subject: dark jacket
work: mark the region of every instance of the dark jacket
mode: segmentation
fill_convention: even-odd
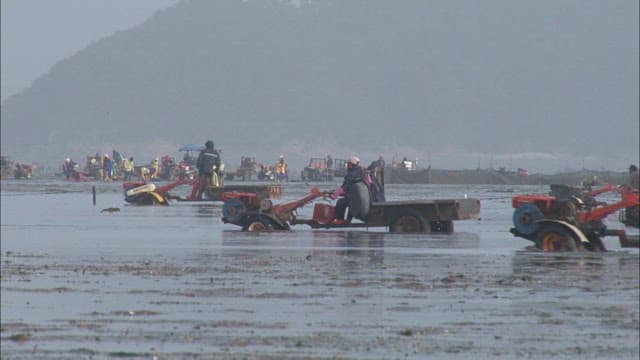
[[[350,189],[353,184],[363,181],[365,176],[365,170],[360,166],[356,166],[349,169],[344,177],[342,187],[345,193],[348,194]]]
[[[199,172],[205,174],[213,174],[213,167],[216,166],[217,171],[219,171],[221,162],[220,156],[218,152],[214,149],[205,149],[200,152],[197,161],[196,166]]]
[[[380,169],[384,169],[385,167],[385,161],[379,159],[372,162],[367,169],[371,171],[373,170]]]

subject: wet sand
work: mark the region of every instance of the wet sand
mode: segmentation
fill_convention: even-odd
[[[289,358],[428,358],[637,359],[639,355],[640,260],[637,249],[622,250],[610,239],[605,243],[612,250],[606,253],[545,254],[527,249],[528,243],[509,234],[511,193],[531,189],[483,187],[391,187],[399,199],[414,193],[448,198],[463,192],[484,200],[480,220],[457,222],[455,235],[394,235],[382,231],[312,231],[305,227],[296,227],[294,232],[247,234],[220,223],[220,204],[178,204],[168,207],[124,207],[116,186],[101,189],[96,209],[91,206],[86,190],[42,193],[6,187],[3,181],[1,277],[2,294],[1,355],[3,359],[22,358]],[[307,190],[301,184],[289,187],[285,195],[293,199]],[[120,206],[118,213],[100,213],[101,208]]]

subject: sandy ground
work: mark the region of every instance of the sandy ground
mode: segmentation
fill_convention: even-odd
[[[397,235],[380,232],[311,231],[306,227],[283,233],[245,234],[219,222],[219,204],[157,208],[124,207],[115,214],[103,214],[84,205],[87,195],[70,193],[3,193],[1,275],[2,304],[1,359],[44,358],[230,358],[294,358],[383,359],[424,358],[637,359],[639,355],[640,260],[637,249],[622,250],[612,245],[607,253],[548,254],[527,250],[528,242],[512,238],[508,232],[509,200],[492,191],[470,189],[484,199],[482,220],[459,222],[453,235]],[[98,198],[103,208],[119,202],[121,195],[106,193]],[[55,209],[34,207],[44,199],[59,204]]]

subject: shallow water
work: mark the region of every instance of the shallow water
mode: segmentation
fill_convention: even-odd
[[[546,193],[547,186],[498,186],[388,185],[386,191],[389,200],[475,197],[482,200],[481,219],[455,222],[456,234],[410,235],[388,234],[384,228],[353,231],[314,231],[300,224],[293,231],[253,234],[240,232],[236,226],[221,223],[221,202],[174,203],[166,207],[125,206],[120,183],[70,183],[53,180],[29,181],[2,181],[1,204],[1,323],[1,358],[75,358],[103,357],[177,358],[205,357],[228,358],[448,358],[639,358],[639,249],[621,249],[616,238],[606,238],[607,253],[546,254],[529,250],[530,242],[511,236],[511,196],[523,193]],[[303,183],[286,183],[282,202],[304,196],[311,187]],[[612,214],[607,220],[609,228],[624,228]],[[310,217],[312,205],[299,210],[299,217]],[[92,205],[91,186],[97,188],[97,205]],[[106,207],[119,207],[119,213],[100,212]],[[189,189],[177,189],[176,194],[184,195]],[[325,191],[337,185],[319,185]]]

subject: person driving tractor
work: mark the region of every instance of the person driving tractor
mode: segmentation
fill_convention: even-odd
[[[347,172],[344,178],[343,183],[340,188],[333,192],[330,197],[334,200],[341,196],[343,196],[336,203],[334,215],[333,224],[349,224],[351,221],[351,215],[345,220],[344,218],[346,210],[350,205],[349,191],[354,184],[361,182],[367,183],[366,178],[366,173],[364,168],[360,166],[360,159],[356,156],[352,156],[347,163]]]

